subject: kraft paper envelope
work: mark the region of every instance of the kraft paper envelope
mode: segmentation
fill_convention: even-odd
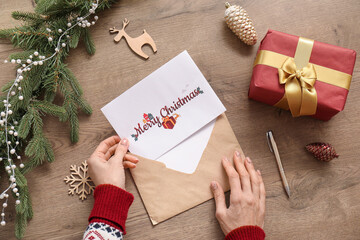
[[[217,119],[207,145],[202,155],[196,170],[193,174],[188,174],[170,169],[166,168],[165,164],[138,156],[140,160],[135,169],[131,169],[131,173],[135,182],[151,221],[153,225],[157,224],[198,205],[214,197],[209,187],[212,180],[218,181],[223,187],[225,192],[229,190],[228,179],[221,163],[222,156],[227,156],[231,161],[235,149],[243,153],[225,114],[221,114]]]

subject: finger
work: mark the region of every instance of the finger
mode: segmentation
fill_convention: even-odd
[[[110,149],[106,152],[105,156],[105,160],[107,160],[112,156],[113,156],[115,152],[118,145],[118,143],[116,144],[109,148]]]
[[[130,154],[126,154],[124,158],[124,160],[131,162],[135,164],[139,162],[139,159],[135,156]]]
[[[223,214],[225,214],[226,210],[225,197],[224,192],[220,184],[219,185],[216,181],[212,181],[210,187],[214,196],[216,208],[216,218],[222,218]]]
[[[260,211],[263,213],[265,213],[265,209],[266,193],[264,184],[260,170],[257,170],[259,181],[259,187],[260,197],[259,195],[260,199]]]
[[[137,165],[133,163],[128,161],[124,161],[123,164],[124,168],[135,168],[136,166]]]
[[[247,192],[251,191],[251,187],[250,178],[249,174],[244,165],[245,159],[242,158],[240,153],[239,151],[235,151],[234,154],[234,164],[238,173],[239,173],[240,177],[242,190],[245,192]]]
[[[122,138],[115,151],[115,153],[113,157],[109,159],[109,163],[113,164],[117,164],[122,165],[123,160],[127,152],[129,146],[129,142],[126,138]]]
[[[251,184],[252,191],[254,195],[258,198],[260,197],[260,189],[259,191],[260,186],[259,175],[254,168],[254,166],[252,163],[251,159],[248,157],[247,157],[245,162],[245,166],[250,176]]]
[[[229,180],[229,182],[232,193],[240,193],[241,191],[241,187],[239,175],[231,164],[229,160],[225,157],[222,160],[222,164],[228,176]]]
[[[107,151],[114,145],[120,141],[120,140],[119,136],[112,136],[102,141],[98,146],[95,151],[101,153],[106,154]]]

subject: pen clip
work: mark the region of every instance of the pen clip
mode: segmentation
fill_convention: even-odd
[[[271,138],[273,138],[273,134],[271,130],[270,130],[266,132],[267,141],[269,148],[272,153],[274,152],[273,149],[271,141]]]

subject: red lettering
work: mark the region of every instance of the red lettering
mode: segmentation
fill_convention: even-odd
[[[194,92],[191,92],[189,95],[192,100],[195,96]]]
[[[160,113],[161,116],[164,117],[168,116],[170,113],[169,114],[168,110],[166,106],[163,108],[161,108]]]
[[[134,128],[136,132],[137,137],[138,136],[142,134],[143,132],[144,134],[144,131],[141,127],[139,122],[138,124],[138,128],[135,128],[134,126]]]

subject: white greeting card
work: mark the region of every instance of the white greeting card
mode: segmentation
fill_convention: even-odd
[[[129,139],[131,152],[149,159],[159,160],[167,165],[171,165],[173,169],[189,173],[195,169],[212,131],[213,124],[208,124],[226,110],[188,53],[184,51],[105,106],[101,110],[120,137],[125,137]],[[186,152],[191,153],[189,149],[198,152],[199,157],[191,161],[195,167],[190,167],[182,157],[177,160],[167,161],[175,154],[167,152],[172,149],[181,155]]]

